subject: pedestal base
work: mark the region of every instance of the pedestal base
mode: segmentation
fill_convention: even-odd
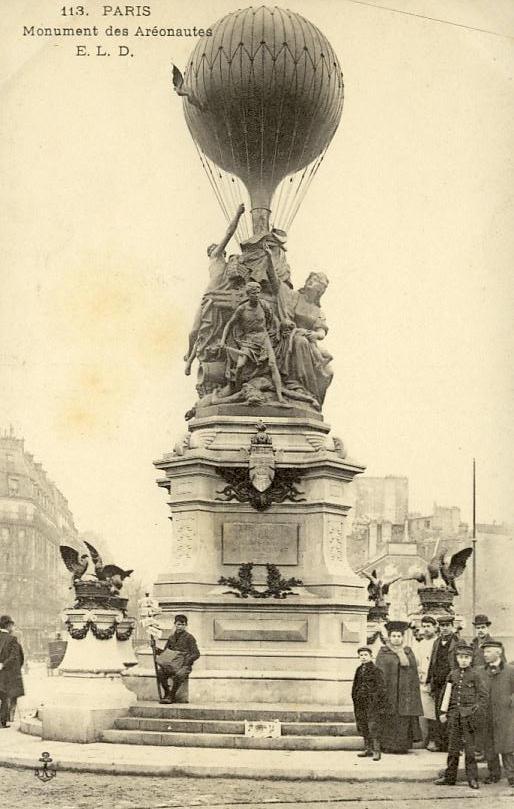
[[[347,706],[351,701],[351,682],[341,676],[294,669],[289,672],[271,671],[254,672],[248,671],[200,671],[191,675],[189,683],[189,696],[191,704],[236,704],[243,703],[278,704],[294,703],[298,705],[314,705]]]
[[[126,714],[131,706],[137,702],[136,695],[125,687],[120,676],[113,677],[89,676],[60,677],[55,694],[50,696],[40,710],[43,739],[83,743],[99,741],[104,730],[112,727],[116,719]]]
[[[359,647],[365,640],[368,608],[363,579],[353,572],[347,560],[345,522],[352,498],[349,488],[354,477],[364,468],[347,458],[339,440],[328,438],[329,428],[319,416],[297,413],[286,415],[277,408],[264,414],[236,410],[205,412],[189,424],[191,435],[155,465],[166,475],[158,483],[168,491],[173,525],[169,571],[160,574],[153,593],[161,608],[160,623],[167,637],[173,630],[173,615],[185,612],[189,630],[196,638],[201,654],[189,679],[189,702],[228,702],[296,703],[347,705]],[[264,423],[255,425],[255,415],[261,415]]]

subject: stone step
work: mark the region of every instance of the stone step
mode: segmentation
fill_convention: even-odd
[[[229,735],[244,735],[245,729],[244,721],[192,719],[173,719],[151,718],[129,716],[120,718],[115,721],[114,729],[120,730],[151,731],[162,733],[216,734]],[[332,723],[322,722],[318,723],[294,722],[286,722],[281,725],[282,736],[357,736],[356,725],[352,723]]]
[[[362,738],[353,736],[282,736],[278,738],[253,738],[235,734],[206,733],[200,734],[164,732],[141,730],[122,730],[114,729],[104,731],[102,735],[102,741],[115,744],[149,745],[158,746],[249,749],[288,750],[356,750],[362,748]]]
[[[235,705],[229,704],[206,705],[190,704],[182,704],[162,705],[156,702],[139,702],[129,709],[129,716],[153,719],[180,719],[224,721],[267,721],[277,719],[283,722],[312,722],[317,724],[322,722],[340,724],[354,722],[353,710],[349,707],[343,706],[304,706],[300,709],[295,705],[246,704]]]

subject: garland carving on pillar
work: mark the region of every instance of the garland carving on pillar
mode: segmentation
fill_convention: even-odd
[[[232,589],[225,592],[225,594],[232,594],[239,598],[267,598],[284,599],[289,595],[295,595],[292,590],[292,587],[304,585],[302,580],[291,577],[287,579],[283,578],[277,565],[266,563],[267,575],[266,590],[258,590],[253,583],[253,563],[245,563],[240,566],[237,577],[220,577],[218,584],[231,587]]]

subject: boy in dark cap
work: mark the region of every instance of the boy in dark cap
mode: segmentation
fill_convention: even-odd
[[[503,643],[491,639],[485,642],[482,646],[486,663],[485,667],[479,670],[485,680],[489,698],[485,732],[485,751],[489,773],[484,783],[494,783],[501,779],[500,753],[502,757],[503,766],[509,785],[514,787],[514,667],[505,662]]]
[[[174,631],[170,636],[163,650],[157,651],[158,655],[168,649],[180,653],[182,658],[177,668],[172,672],[158,663],[159,680],[164,690],[164,694],[160,702],[166,704],[175,703],[177,696],[177,691],[189,676],[194,662],[201,656],[194,636],[187,631],[187,617],[182,614],[177,614],[174,619]],[[172,687],[169,689],[169,679],[172,679]]]
[[[448,722],[448,748],[447,767],[444,775],[434,782],[439,785],[455,785],[457,778],[460,750],[464,748],[466,773],[469,786],[473,789],[478,789],[478,771],[475,756],[475,732],[484,722],[488,699],[487,688],[481,673],[472,667],[473,648],[464,642],[459,642],[455,648],[457,665],[448,675],[443,698],[440,707],[440,719],[442,723]]]
[[[352,689],[352,698],[354,705],[354,712],[358,733],[364,737],[364,750],[356,754],[360,757],[372,756],[373,761],[379,761],[381,757],[380,743],[381,719],[385,709],[386,701],[385,684],[382,672],[373,662],[371,649],[367,646],[362,646],[357,650],[361,664],[356,668]]]

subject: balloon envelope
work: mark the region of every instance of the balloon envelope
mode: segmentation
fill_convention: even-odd
[[[254,207],[269,207],[273,191],[284,177],[300,170],[314,161],[330,143],[341,118],[344,93],[342,73],[336,56],[325,36],[311,23],[294,12],[264,6],[232,12],[212,26],[213,36],[199,40],[185,71],[184,84],[192,100],[184,98],[184,112],[192,137],[206,156],[224,170],[238,176],[247,187]]]

